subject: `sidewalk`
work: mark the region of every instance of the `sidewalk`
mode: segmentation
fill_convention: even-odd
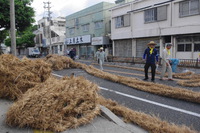
[[[118,117],[109,110],[103,106],[101,106],[101,112],[102,110],[101,116],[98,116],[89,124],[78,127],[76,129],[72,129],[62,132],[63,133],[148,133],[145,130],[135,125],[131,124],[127,124],[125,123]],[[6,113],[9,108],[12,104],[13,102],[6,100],[0,99],[0,133],[54,133],[52,132],[44,132],[36,130],[29,128],[12,128],[6,125],[5,123]]]

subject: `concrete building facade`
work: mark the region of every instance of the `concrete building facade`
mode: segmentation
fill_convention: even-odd
[[[62,55],[64,54],[64,47],[65,29],[65,18],[61,17],[58,17],[53,19],[49,21],[48,22],[47,18],[42,18],[42,19],[38,21],[38,29],[33,33],[36,35],[35,39],[36,47],[39,47],[41,52],[41,53],[45,54],[45,55],[49,53],[53,54],[57,54]]]
[[[70,49],[74,47],[79,58],[88,59],[92,58],[91,59],[95,56],[95,52],[101,47],[104,47],[107,52],[108,53],[112,53],[112,46],[110,38],[111,28],[110,30],[111,25],[110,18],[110,13],[109,9],[115,5],[114,3],[102,2],[72,14],[68,16],[66,16],[66,26],[65,49],[71,50]]]
[[[173,43],[172,54],[173,58],[186,59],[194,59],[199,58],[200,48],[200,0],[137,0],[130,2],[119,5],[111,9],[111,38],[113,41],[113,56],[136,57],[142,57],[144,51],[147,46],[147,44],[150,40],[157,42],[157,48],[161,53],[164,47],[165,43]]]

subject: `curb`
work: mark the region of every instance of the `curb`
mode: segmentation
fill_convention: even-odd
[[[119,126],[123,128],[132,133],[148,133],[147,131],[136,125],[132,124],[127,124],[121,119],[112,112],[107,108],[104,106],[100,105],[101,113],[104,117],[113,122]]]

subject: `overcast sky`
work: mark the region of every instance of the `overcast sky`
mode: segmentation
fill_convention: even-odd
[[[83,9],[99,3],[103,1],[113,3],[117,0],[33,0],[32,7],[34,8],[35,12],[35,16],[36,24],[38,20],[42,19],[43,16],[45,16],[44,2],[51,2],[50,7],[51,7],[52,15],[50,16],[55,17],[61,16],[64,17],[74,13]]]

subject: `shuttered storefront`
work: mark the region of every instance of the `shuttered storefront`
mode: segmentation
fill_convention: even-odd
[[[115,56],[126,57],[132,57],[132,41],[129,39],[130,40],[126,39],[128,40],[116,40],[115,43]]]
[[[136,39],[136,56],[138,57],[142,57],[145,49],[149,46],[146,45],[151,41],[153,41],[157,44],[156,47],[160,46],[159,45],[159,38],[145,38],[143,39]]]

